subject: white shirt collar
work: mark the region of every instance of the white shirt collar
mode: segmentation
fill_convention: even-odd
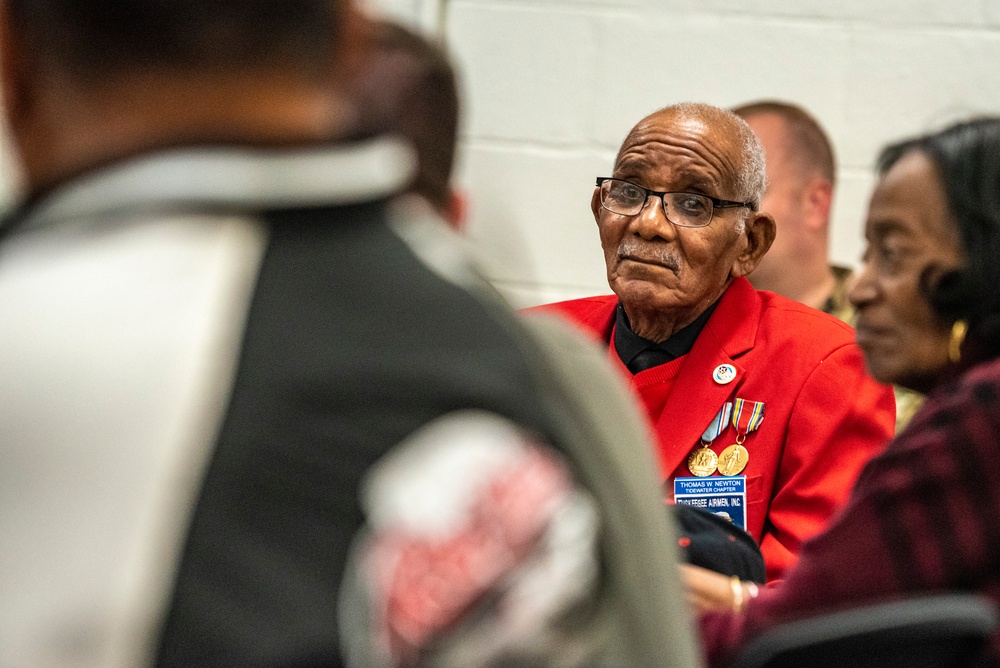
[[[205,147],[169,150],[138,157],[88,174],[72,181],[45,197],[28,214],[22,228],[42,226],[73,217],[103,217],[117,212],[159,208],[196,207],[244,209],[346,204],[385,197],[400,191],[411,177],[415,164],[414,152],[401,140],[383,137],[357,143],[289,149],[274,149],[243,147]]]

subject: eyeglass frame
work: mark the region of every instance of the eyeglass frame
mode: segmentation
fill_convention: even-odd
[[[614,177],[596,177],[596,187],[600,188],[607,181],[619,181],[629,184],[646,192],[642,206],[639,211],[634,214],[623,214],[614,211],[605,206],[603,199],[603,191],[600,199],[601,207],[616,215],[637,215],[641,213],[650,195],[656,195],[660,200],[666,218],[666,204],[662,197],[668,194],[685,194],[703,197],[711,201],[713,208],[712,216],[705,225],[689,225],[679,224],[667,218],[669,222],[678,227],[696,228],[708,227],[714,219],[714,209],[740,208],[744,207],[754,211],[758,208],[751,202],[741,202],[716,198],[705,194],[686,191],[657,191],[649,189],[628,180]]]

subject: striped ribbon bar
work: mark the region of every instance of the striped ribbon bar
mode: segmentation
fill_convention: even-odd
[[[701,439],[705,444],[710,443],[717,437],[727,428],[733,409],[733,402],[726,402],[720,409],[717,414],[703,434]]]
[[[736,430],[738,435],[745,435],[757,429],[764,419],[764,402],[749,401],[744,399],[737,398],[734,403],[732,419],[732,423]]]

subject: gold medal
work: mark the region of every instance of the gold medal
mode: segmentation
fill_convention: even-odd
[[[748,451],[739,442],[724,449],[718,457],[718,469],[720,473],[725,476],[734,476],[740,474],[745,468],[748,462]]]
[[[688,467],[692,474],[699,477],[705,477],[710,476],[716,471],[718,463],[718,458],[715,452],[709,447],[707,443],[703,443],[701,447],[694,451],[688,458]]]

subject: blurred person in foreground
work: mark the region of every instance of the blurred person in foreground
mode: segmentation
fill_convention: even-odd
[[[350,545],[364,525],[385,536],[367,570],[382,608],[369,619],[383,643],[367,665],[431,665],[451,647],[441,632],[456,630],[487,601],[508,611],[490,644],[472,643],[461,666],[522,658],[571,657],[570,665],[694,665],[693,639],[674,576],[675,542],[662,511],[639,418],[597,354],[550,323],[521,324],[464,259],[443,222],[420,197],[402,197],[413,179],[411,150],[398,140],[340,141],[358,125],[348,89],[363,33],[348,3],[325,0],[220,0],[192,3],[154,3],[124,0],[11,0],[0,4],[0,82],[5,114],[26,173],[28,193],[21,207],[0,224],[0,532],[4,536],[0,574],[0,664],[30,668],[60,666],[338,666],[347,640],[337,625],[355,581],[341,587]],[[578,392],[584,378],[603,377],[604,394]],[[438,578],[458,564],[465,578]]]
[[[852,276],[851,268],[832,264],[829,260],[829,230],[836,178],[836,167],[833,147],[826,132],[815,118],[800,106],[777,100],[763,100],[738,106],[732,110],[748,123],[763,144],[766,160],[767,187],[760,207],[774,216],[777,228],[775,241],[756,269],[747,277],[757,290],[769,290],[831,314],[853,326],[855,314],[847,296]],[[919,405],[920,394],[897,387],[896,392],[896,432],[902,429]]]
[[[643,119],[631,130],[619,150],[611,177],[599,178],[590,203],[604,249],[609,283],[615,294],[561,302],[536,309],[561,313],[607,348],[611,361],[629,378],[657,433],[661,476],[673,501],[693,504],[726,516],[761,544],[769,581],[778,579],[793,562],[803,541],[818,532],[843,502],[860,468],[891,438],[894,414],[891,390],[874,382],[866,373],[850,327],[835,318],[772,293],[756,291],[747,279],[770,248],[776,231],[773,217],[759,208],[765,182],[763,149],[748,125],[734,113],[704,104],[687,103],[664,108]]]
[[[857,311],[857,338],[869,369],[876,378],[927,394],[927,399],[904,431],[863,470],[848,502],[831,526],[804,546],[800,560],[780,585],[753,597],[754,588],[734,588],[729,580],[686,566],[691,598],[702,608],[743,609],[704,615],[702,630],[711,665],[726,666],[740,647],[773,625],[839,609],[919,594],[974,591],[1000,602],[1000,532],[1000,399],[1000,272],[996,259],[1000,251],[1000,118],[984,118],[956,124],[941,131],[890,145],[879,157],[880,178],[871,199],[865,229],[867,244],[863,266],[849,296]],[[985,666],[1000,661],[1000,636],[992,637]]]
[[[459,86],[454,66],[444,48],[431,37],[423,35],[397,22],[379,17],[371,17],[366,21],[364,67],[358,68],[351,95],[359,111],[353,133],[357,137],[390,134],[407,140],[415,152],[417,163],[408,190],[425,198],[454,229],[461,230],[466,219],[468,197],[453,184],[452,177],[456,153],[460,112]]]

